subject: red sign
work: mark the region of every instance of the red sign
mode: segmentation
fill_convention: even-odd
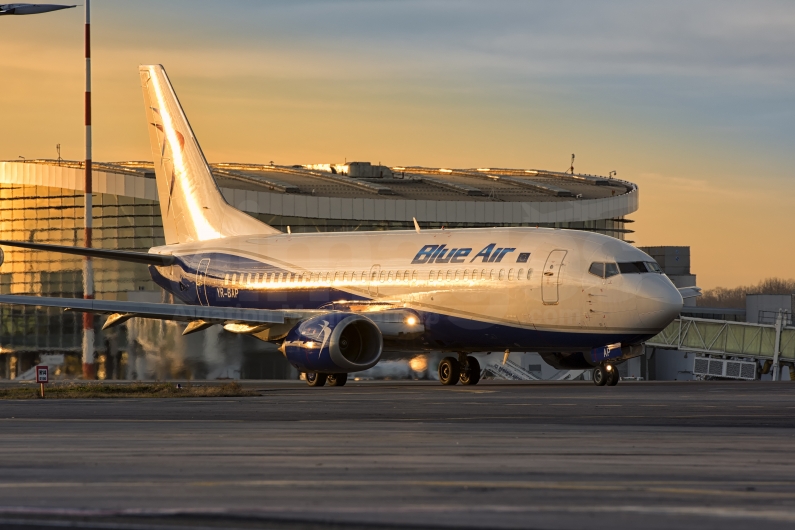
[[[36,383],[48,383],[48,366],[44,365],[36,366]]]

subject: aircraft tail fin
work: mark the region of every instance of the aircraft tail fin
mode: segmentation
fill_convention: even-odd
[[[172,86],[162,65],[143,65],[139,68],[146,109],[146,113],[166,242],[168,244],[210,240],[225,237],[247,235],[262,235],[282,233],[276,229],[253,218],[228,204],[218,188],[211,171]]]

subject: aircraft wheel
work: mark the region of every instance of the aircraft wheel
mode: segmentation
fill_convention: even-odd
[[[600,386],[604,386],[608,381],[608,373],[605,369],[605,367],[600,365],[594,368],[592,374],[592,378],[595,385]]]
[[[461,375],[460,368],[460,364],[454,357],[445,357],[440,363],[438,370],[440,381],[443,385],[454,385],[458,383]]]
[[[306,375],[306,380],[307,384],[311,387],[320,387],[324,386],[327,380],[328,374],[323,373],[307,372]]]
[[[336,374],[328,374],[327,381],[329,386],[335,386],[340,387],[345,385],[347,381],[348,377],[348,373],[340,373]]]
[[[469,356],[467,358],[467,362],[468,370],[462,370],[460,374],[460,382],[464,385],[475,385],[479,382],[481,374],[481,369],[479,363],[476,358]]]
[[[620,380],[620,375],[617,367],[612,365],[612,370],[608,374],[607,386],[616,386]]]

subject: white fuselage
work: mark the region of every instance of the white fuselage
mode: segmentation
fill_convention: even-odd
[[[195,304],[270,309],[315,309],[334,303],[358,301],[381,302],[377,307],[397,307],[415,309],[427,323],[426,344],[434,346],[434,327],[443,336],[439,343],[450,344],[451,326],[479,348],[493,342],[494,348],[509,345],[532,347],[535,340],[540,349],[563,351],[623,342],[638,342],[663,330],[678,314],[683,304],[679,292],[665,275],[656,272],[624,273],[605,278],[588,272],[592,263],[635,263],[654,262],[647,254],[617,239],[589,232],[533,228],[498,228],[347,233],[294,234],[237,237],[155,248],[152,252],[173,254],[179,259],[173,267],[158,269],[154,279],[186,302]],[[507,335],[483,341],[477,338],[479,332]]]

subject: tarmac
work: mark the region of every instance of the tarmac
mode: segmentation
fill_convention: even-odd
[[[0,527],[25,529],[62,527],[132,529],[181,528],[278,528],[293,529],[404,528],[663,529],[793,528],[795,521],[795,385],[787,382],[622,382],[616,387],[596,387],[588,382],[558,383],[483,382],[475,387],[445,387],[431,382],[350,382],[343,388],[310,388],[299,382],[246,382],[262,392],[262,397],[0,401]]]

